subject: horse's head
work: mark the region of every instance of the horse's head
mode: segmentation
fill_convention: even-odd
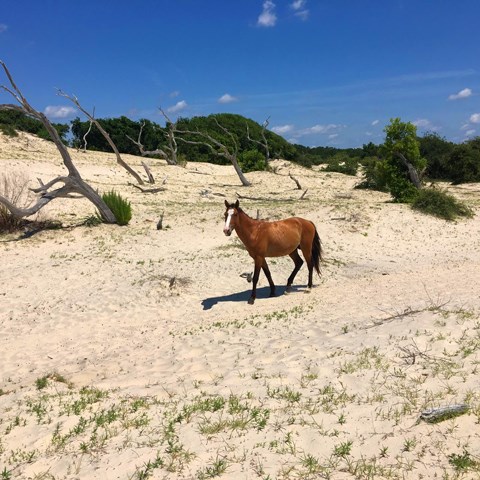
[[[226,209],[225,214],[225,222],[224,226],[223,231],[225,235],[230,236],[232,232],[235,228],[237,224],[238,218],[239,201],[237,200],[234,204],[230,204],[226,199],[225,202]]]

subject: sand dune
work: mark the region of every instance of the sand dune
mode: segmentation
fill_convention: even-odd
[[[86,199],[54,199],[41,215],[61,222],[61,229],[0,236],[0,469],[6,478],[66,479],[221,478],[237,479],[316,478],[480,478],[480,289],[480,190],[477,184],[447,187],[477,211],[473,219],[450,224],[389,202],[388,194],[353,189],[358,179],[275,160],[276,173],[257,172],[246,174],[254,186],[242,187],[232,167],[189,163],[186,168],[172,167],[159,160],[148,161],[159,183],[165,179],[165,191],[153,194],[139,192],[111,154],[71,152],[82,177],[101,191],[115,189],[132,202],[134,216],[128,227],[80,225],[95,209]],[[242,207],[253,216],[271,220],[298,214],[316,223],[325,251],[322,277],[314,279],[315,289],[306,294],[307,268],[299,272],[294,293],[268,299],[268,283],[262,274],[255,306],[247,305],[251,285],[240,275],[252,271],[253,263],[235,236],[223,236],[224,199],[233,200],[239,195],[260,200],[240,199]],[[12,139],[0,134],[0,172],[23,172],[44,182],[66,172],[53,145],[26,134]],[[466,414],[432,424],[419,419],[423,410],[466,403],[470,408]],[[269,261],[280,295],[293,266],[289,257]],[[139,172],[141,159],[125,155],[126,160]],[[156,223],[164,211],[164,230],[156,230]],[[289,176],[290,172],[302,183],[300,191]]]

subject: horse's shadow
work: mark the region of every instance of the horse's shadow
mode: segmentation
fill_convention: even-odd
[[[207,298],[202,301],[203,310],[209,310],[215,305],[219,303],[228,302],[243,302],[247,303],[250,297],[251,293],[251,288],[243,291],[227,295],[220,296]],[[270,298],[270,286],[265,287],[257,288],[257,301],[266,298]],[[286,287],[284,286],[276,286],[276,297],[283,295],[285,293]],[[299,286],[293,286],[292,289],[292,293],[298,290]]]

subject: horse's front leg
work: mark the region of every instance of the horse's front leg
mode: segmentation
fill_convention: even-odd
[[[270,293],[270,297],[274,297],[275,295],[275,287],[269,268],[265,259],[264,260],[262,265],[262,269],[269,283],[271,291]]]
[[[255,261],[254,268],[254,273],[252,281],[253,284],[250,298],[248,301],[249,304],[252,305],[254,304],[256,297],[256,289],[259,277],[260,271],[262,267],[264,260],[265,259],[261,258],[258,257],[253,260]]]

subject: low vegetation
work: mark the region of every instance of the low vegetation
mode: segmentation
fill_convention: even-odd
[[[439,217],[440,218],[451,221],[455,220],[460,217],[471,218],[473,215],[473,210],[464,203],[457,200],[454,196],[449,194],[445,191],[437,188],[424,188],[419,191],[412,203],[413,208],[423,213]]]
[[[119,194],[113,190],[103,194],[102,197],[103,200],[110,209],[114,215],[117,221],[118,225],[124,226],[128,224],[132,217],[132,210],[131,203],[125,199]]]

